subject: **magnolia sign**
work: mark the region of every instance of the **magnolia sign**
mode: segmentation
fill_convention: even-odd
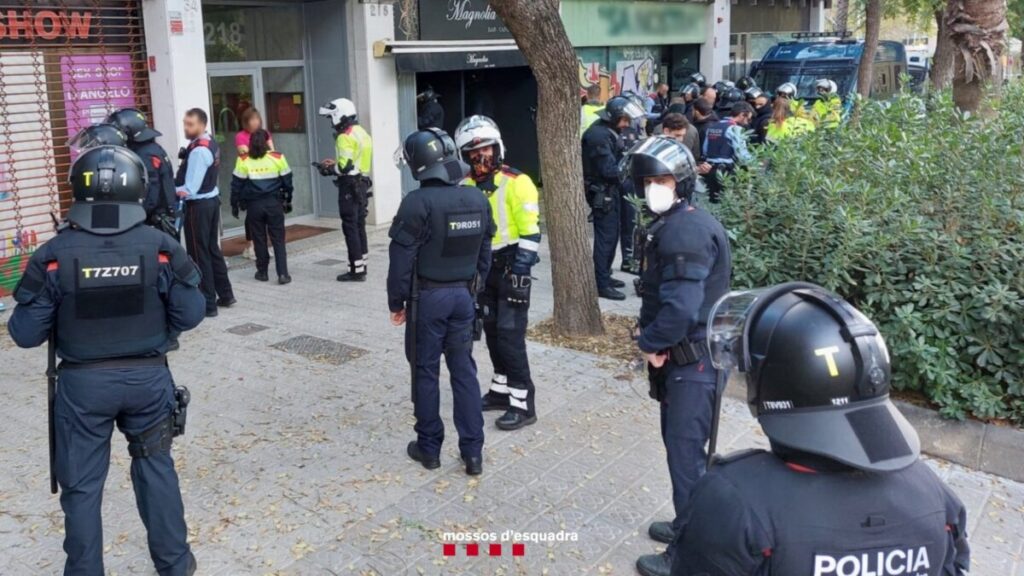
[[[420,40],[462,40],[511,38],[511,34],[487,0],[419,0]]]

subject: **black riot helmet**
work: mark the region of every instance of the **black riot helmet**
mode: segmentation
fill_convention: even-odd
[[[79,156],[88,149],[99,146],[107,145],[125,147],[128,141],[126,134],[115,125],[107,123],[102,123],[90,126],[80,131],[68,141],[68,145],[71,151],[73,158]]]
[[[631,122],[645,116],[645,111],[642,105],[639,105],[631,93],[629,96],[625,95],[621,95],[613,97],[607,101],[604,108],[598,112],[598,116],[603,120],[614,125],[623,117],[628,117]]]
[[[107,145],[87,149],[72,165],[68,179],[73,192],[73,201],[68,214],[68,220],[80,228],[96,234],[116,234],[129,229],[146,220],[146,214],[141,203],[147,189],[147,171],[141,159],[127,148]]]
[[[919,457],[920,443],[916,432],[890,401],[890,363],[885,343],[874,324],[854,307],[835,294],[813,284],[796,282],[765,289],[729,293],[716,303],[709,314],[708,342],[713,364],[721,370],[736,369],[746,374],[749,408],[773,443],[794,450],[820,456],[863,470],[882,472],[898,470],[914,463]]]
[[[689,149],[673,138],[665,136],[653,136],[636,144],[626,153],[621,166],[623,172],[633,179],[634,189],[639,197],[643,197],[645,188],[644,179],[651,176],[672,175],[676,181],[676,195],[681,199],[689,201],[695,189],[697,175],[695,161]]]
[[[744,102],[744,93],[737,88],[733,87],[731,88],[726,88],[718,93],[718,98],[715,107],[716,111],[728,113],[736,103]]]
[[[698,87],[702,89],[707,86],[707,80],[705,76],[699,72],[695,72],[687,78],[688,83],[693,83],[698,85]]]
[[[401,157],[396,152],[396,163],[408,165],[413,177],[418,181],[439,180],[451,185],[457,184],[466,177],[470,168],[459,157],[459,153],[454,141],[446,132],[437,128],[427,128],[413,133],[407,137],[400,151]]]
[[[752,88],[757,86],[756,81],[752,77],[748,76],[744,76],[735,82],[735,87],[739,89],[744,92]]]
[[[769,96],[760,88],[756,86],[747,89],[744,93],[745,100],[752,105],[759,98],[765,97]]]
[[[150,127],[145,116],[141,111],[131,108],[125,108],[111,113],[105,121],[116,126],[127,135],[129,143],[139,143],[153,140],[161,135],[161,133]]]
[[[696,100],[700,95],[700,91],[701,89],[699,85],[695,83],[689,83],[682,88],[679,92],[679,96],[690,101]]]

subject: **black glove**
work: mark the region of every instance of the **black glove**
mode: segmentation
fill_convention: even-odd
[[[237,204],[232,204],[231,209],[231,213],[233,218],[238,219],[239,217],[239,205]]]
[[[529,305],[532,282],[532,277],[528,274],[517,274],[511,271],[506,277],[508,281],[509,285],[507,300],[512,307],[524,307]]]

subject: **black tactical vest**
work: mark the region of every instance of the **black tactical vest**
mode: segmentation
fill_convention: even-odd
[[[707,162],[716,163],[725,163],[730,164],[734,162],[734,148],[732,143],[727,136],[728,129],[734,125],[732,119],[726,119],[715,122],[709,125],[705,134],[705,148],[704,157]]]
[[[715,471],[724,475],[736,488],[749,510],[751,520],[768,533],[772,547],[762,551],[770,567],[767,573],[772,575],[841,576],[953,576],[958,573],[954,567],[957,511],[941,482],[926,464],[920,461],[903,470],[885,474],[854,471],[838,473],[811,473],[795,471],[775,455],[761,452],[717,466]]]
[[[167,340],[166,309],[158,290],[160,233],[144,226],[137,226],[121,234],[102,236],[79,230],[68,230],[54,239],[53,253],[57,256],[59,286],[62,296],[57,319],[57,348],[62,358],[79,362],[152,355]]]
[[[488,211],[488,201],[478,188],[463,186],[425,187],[421,192],[430,211],[429,229],[429,240],[420,248],[418,256],[418,274],[422,278],[436,282],[472,281],[477,271],[477,264],[482,244],[491,240],[485,235],[490,226],[490,217]]]
[[[653,322],[661,308],[660,287],[665,278],[676,276],[675,266],[686,264],[677,260],[663,262],[663,255],[668,254],[677,257],[694,257],[692,246],[707,247],[712,244],[717,245],[718,249],[708,277],[704,279],[704,298],[697,312],[697,321],[691,334],[680,334],[680,340],[701,336],[711,308],[718,299],[729,291],[731,275],[731,254],[727,234],[719,222],[706,211],[680,204],[664,214],[651,226],[644,246],[641,275],[643,288],[640,322],[641,326],[647,326]],[[696,255],[711,258],[711,254]]]
[[[179,187],[184,186],[188,167],[188,159],[192,151],[198,147],[204,147],[208,148],[213,156],[214,160],[213,164],[208,168],[197,194],[198,195],[204,194],[210,192],[217,186],[220,162],[219,146],[215,140],[211,138],[207,139],[202,137],[192,141],[186,149],[186,152],[180,163],[175,179],[175,185]]]

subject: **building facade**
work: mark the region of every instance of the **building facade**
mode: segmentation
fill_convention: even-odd
[[[287,155],[295,175],[295,209],[288,222],[299,223],[337,216],[337,193],[331,179],[320,177],[309,163],[334,156],[334,136],[328,121],[316,115],[319,106],[337,97],[348,97],[356,103],[360,122],[374,136],[373,191],[369,221],[377,226],[391,221],[404,192],[415,184],[392,161],[404,135],[416,129],[416,95],[430,85],[440,96],[446,113],[445,128],[450,131],[468,114],[491,115],[503,128],[510,163],[539,178],[535,124],[536,82],[505,26],[485,0],[0,0],[0,296],[10,295],[34,248],[54,235],[54,222],[71,203],[67,175],[73,158],[66,142],[79,130],[121,107],[134,106],[150,115],[172,160],[185,144],[180,124],[186,110],[197,106],[209,111],[213,136],[222,144],[221,189],[226,192],[236,155],[233,143],[243,111],[253,106],[260,111],[278,149]],[[732,0],[706,1],[563,0],[561,17],[577,52],[581,90],[597,82],[608,95],[626,90],[649,92],[661,80],[676,89],[686,74],[698,69],[714,81],[728,75],[730,62],[730,15],[737,7]],[[241,226],[224,205],[225,236],[242,234]]]

